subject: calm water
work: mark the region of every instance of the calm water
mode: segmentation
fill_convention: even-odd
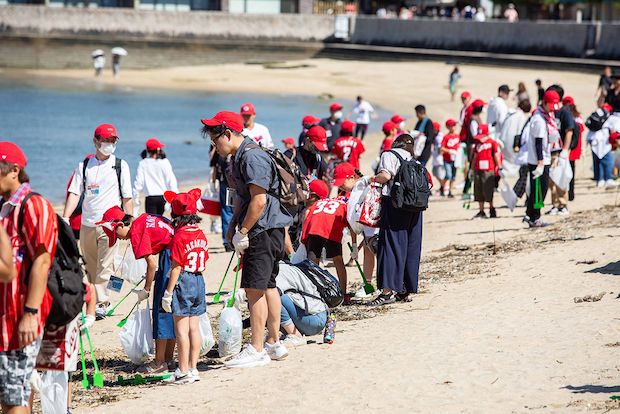
[[[210,177],[209,145],[200,135],[201,118],[211,117],[221,110],[237,111],[244,102],[252,102],[257,110],[257,122],[264,124],[270,129],[274,143],[279,147],[283,138],[291,136],[296,139],[301,131],[301,118],[310,113],[320,117],[328,116],[329,103],[310,96],[191,92],[125,87],[101,84],[94,81],[74,81],[49,78],[36,78],[23,81],[4,79],[0,76],[0,140],[14,142],[22,148],[28,159],[27,171],[30,175],[32,187],[56,203],[63,202],[68,181],[73,171],[86,155],[94,152],[93,135],[95,127],[103,122],[115,125],[120,138],[115,154],[129,163],[133,179],[146,140],[155,137],[167,145],[165,151],[173,167],[180,184],[204,182]],[[381,120],[371,123],[371,132],[379,131],[381,123],[392,115],[376,107]],[[345,107],[345,114],[353,106],[353,101],[339,100]]]

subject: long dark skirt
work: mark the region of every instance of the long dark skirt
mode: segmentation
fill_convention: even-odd
[[[378,288],[386,288],[397,292],[418,293],[418,277],[421,253],[422,231],[422,213],[402,211],[393,207],[390,197],[383,197],[377,258],[378,262],[377,277]]]

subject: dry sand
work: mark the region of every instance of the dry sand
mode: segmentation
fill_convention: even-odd
[[[517,412],[579,412],[590,409],[604,410],[620,408],[609,396],[620,392],[620,366],[615,360],[620,339],[620,321],[616,318],[619,265],[617,261],[620,209],[614,207],[617,191],[594,188],[590,171],[578,163],[576,200],[570,204],[571,216],[548,218],[557,225],[547,229],[529,230],[520,222],[525,209],[498,209],[498,220],[470,221],[476,210],[463,210],[461,201],[433,197],[425,215],[421,291],[410,304],[391,305],[387,312],[365,313],[353,306],[345,319],[360,319],[338,322],[335,344],[326,346],[318,336],[308,346],[292,349],[288,358],[265,367],[243,370],[226,370],[217,360],[201,358],[201,382],[181,387],[110,388],[76,392],[76,412],[118,413],[189,412],[353,412],[379,410],[390,412],[492,413]],[[413,113],[413,106],[424,102],[432,119],[442,122],[458,115],[461,104],[449,102],[446,84],[451,67],[433,62],[387,63],[320,60],[289,63],[312,65],[301,69],[266,69],[258,65],[231,65],[143,71],[123,71],[120,81],[104,77],[103,82],[186,89],[304,94],[329,93],[349,99],[361,93],[368,100],[396,112]],[[571,72],[541,71],[461,65],[462,87],[485,100],[494,95],[499,84],[523,81],[532,88],[537,77],[545,84],[562,83],[584,114],[592,112],[597,76]],[[107,367],[107,378],[112,378],[114,365],[121,365],[116,323],[122,316],[114,316],[94,325],[93,341]],[[223,253],[220,237],[207,231],[211,252],[206,278],[209,301],[216,291],[230,255]],[[381,136],[368,137],[364,169],[376,157]],[[36,71],[37,75],[89,78],[92,71]],[[607,292],[598,303],[574,303],[574,297]],[[208,305],[210,316],[217,317],[223,305]],[[349,281],[360,281],[356,268],[349,268]],[[120,305],[117,315],[128,313],[131,303]],[[233,277],[230,273],[224,287],[231,290]],[[591,164],[591,155],[585,156],[586,168]],[[505,205],[496,194],[496,204]]]

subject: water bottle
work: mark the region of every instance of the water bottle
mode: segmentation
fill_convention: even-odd
[[[324,343],[326,343],[333,344],[335,337],[336,319],[334,315],[332,314],[328,314],[327,320],[324,333]]]

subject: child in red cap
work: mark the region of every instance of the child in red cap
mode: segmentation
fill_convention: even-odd
[[[495,187],[495,171],[496,167],[501,168],[501,161],[499,147],[496,141],[489,137],[488,125],[483,124],[478,126],[477,133],[474,137],[473,155],[474,183],[474,192],[475,200],[479,202],[480,211],[473,219],[488,218],[484,212],[484,203],[488,201],[490,208],[490,217],[493,218],[497,217],[493,202],[493,198]]]
[[[352,136],[356,125],[351,121],[346,120],[342,123],[340,137],[335,141],[331,152],[337,156],[342,161],[350,163],[353,167],[358,169],[360,168],[359,159],[361,155],[365,152],[365,148],[362,142],[359,138]]]

